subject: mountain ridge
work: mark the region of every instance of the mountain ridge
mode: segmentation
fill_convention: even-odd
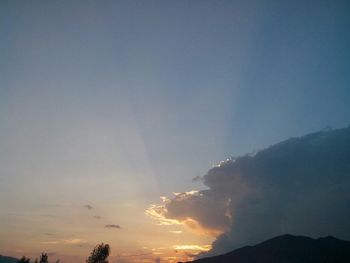
[[[341,263],[350,262],[350,241],[343,240],[330,236],[323,237],[315,239],[310,237],[302,236],[296,236],[289,234],[278,236],[252,246],[245,246],[222,255],[204,258],[191,261],[193,263],[275,263]]]

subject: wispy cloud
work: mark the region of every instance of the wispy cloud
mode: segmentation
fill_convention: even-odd
[[[86,241],[79,239],[67,239],[69,240],[64,240],[65,243],[70,244],[79,244],[86,243]]]
[[[112,228],[118,229],[122,228],[118,225],[114,224],[108,224],[103,227],[108,228]]]
[[[169,232],[173,234],[180,234],[183,232],[180,230],[170,230]]]
[[[43,241],[41,242],[40,243],[40,244],[44,244],[49,245],[61,243],[58,241]]]
[[[211,249],[211,245],[206,245],[202,246],[200,245],[196,245],[190,244],[192,245],[175,245],[174,244],[173,249],[178,250],[185,250],[202,251],[207,251]]]
[[[57,240],[41,241],[40,244],[52,245],[59,244],[75,245],[80,246],[89,244],[88,243],[87,241],[77,238],[73,239],[63,239]]]
[[[166,215],[165,204],[166,204],[168,199],[162,199],[164,204],[160,205],[152,204],[145,212],[145,214],[151,218],[153,218],[158,225],[180,225],[183,223],[175,219],[171,219],[166,217]]]
[[[68,245],[80,247],[90,246],[91,244],[85,240],[77,238],[73,239],[71,239],[63,240],[63,243]]]
[[[92,210],[93,208],[91,205],[87,204],[83,206],[85,208],[89,210]]]
[[[203,177],[201,176],[197,176],[193,178],[192,181],[193,182],[202,182],[203,181]]]

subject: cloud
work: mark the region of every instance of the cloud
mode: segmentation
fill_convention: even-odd
[[[345,239],[350,239],[350,221],[348,220],[350,213],[350,127],[337,130],[325,130],[297,138],[292,138],[257,152],[253,155],[247,155],[233,159],[229,159],[212,168],[203,177],[203,183],[209,188],[203,191],[177,194],[171,199],[163,198],[163,204],[151,206],[146,213],[160,220],[173,220],[185,225],[189,222],[193,222],[198,227],[210,232],[214,230],[221,232],[212,246],[210,255],[223,253],[243,245],[252,244],[282,234],[287,233],[317,237],[321,236],[332,235]]]
[[[82,242],[84,242],[80,239],[72,239],[68,240],[64,240],[65,243],[70,244],[78,244]]]
[[[180,230],[170,230],[169,232],[173,234],[180,234],[183,232]]]
[[[197,176],[193,178],[192,181],[193,182],[202,182],[203,181],[203,177],[201,176]]]
[[[114,224],[108,224],[103,227],[108,228],[112,228],[118,229],[122,228],[118,225]]]
[[[61,244],[74,245],[79,246],[83,246],[88,245],[88,242],[84,240],[76,238],[77,239],[69,239],[55,240],[43,241],[39,243],[41,244],[50,245]]]
[[[63,240],[64,243],[70,245],[78,246],[80,247],[84,246],[89,245],[87,241],[81,239],[75,238],[77,239],[71,239]]]
[[[191,192],[179,193],[174,193],[175,197],[171,199],[162,197],[163,203],[162,205],[153,205],[148,209],[146,210],[146,214],[157,220],[159,225],[166,225],[183,224],[198,233],[216,236],[228,230],[230,223],[230,216],[227,214],[229,199],[225,197],[221,197],[213,193],[206,191],[189,191]]]
[[[92,210],[93,208],[91,205],[87,204],[83,206],[85,208],[89,210]]]
[[[39,243],[41,244],[50,245],[57,244],[60,242],[55,240],[53,241],[43,241]]]
[[[202,246],[198,245],[174,245],[173,248],[178,251],[179,250],[184,250],[201,251],[207,251],[212,247],[209,245]]]

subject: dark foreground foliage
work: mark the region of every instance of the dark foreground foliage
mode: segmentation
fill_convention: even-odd
[[[108,263],[108,259],[110,252],[110,248],[108,244],[100,243],[102,244],[97,245],[92,251],[89,257],[86,261],[86,263]],[[34,262],[35,263],[50,263],[49,260],[48,256],[46,253],[42,253],[39,260],[39,262],[37,258]],[[31,263],[30,258],[26,258],[24,255],[17,263]],[[61,261],[59,260],[58,260],[54,263],[58,263]]]
[[[110,248],[108,244],[101,243],[95,247],[91,253],[90,257],[86,260],[86,263],[108,263],[108,257],[110,252]]]

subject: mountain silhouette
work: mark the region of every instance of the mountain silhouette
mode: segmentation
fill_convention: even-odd
[[[18,261],[18,259],[11,257],[4,256],[0,255],[0,263],[17,263]]]
[[[235,250],[226,254],[217,256],[199,259],[191,262],[194,263],[343,263],[350,262],[350,242],[342,240],[329,236],[321,238],[315,239],[303,236],[283,235],[268,240],[253,246],[246,246]]]

